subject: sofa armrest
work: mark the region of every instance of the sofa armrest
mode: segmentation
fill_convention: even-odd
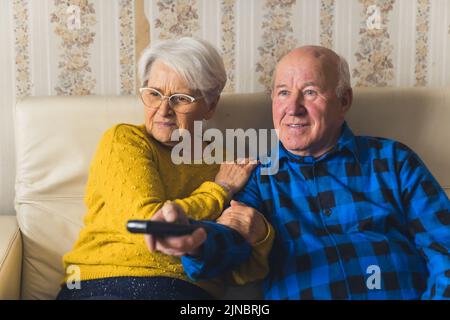
[[[20,299],[21,280],[22,260],[22,242],[20,230],[15,216],[0,216],[0,300],[9,299]]]

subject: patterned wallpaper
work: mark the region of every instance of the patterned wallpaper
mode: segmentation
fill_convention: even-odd
[[[95,9],[92,3],[86,1],[54,0],[54,8],[50,20],[54,27],[53,31],[58,38],[60,43],[59,47],[60,51],[58,65],[58,75],[55,90],[58,95],[88,95],[93,93],[97,80],[93,77],[89,59],[91,55],[93,41],[96,35],[93,28],[97,22]],[[76,20],[79,14],[80,19]]]
[[[13,0],[14,33],[15,41],[14,45],[15,57],[15,67],[16,89],[16,96],[23,96],[30,95],[31,89],[29,64],[30,58],[29,41],[30,41],[28,21],[29,19],[29,10],[25,1],[21,0]]]
[[[292,25],[292,21],[294,10],[295,0],[285,0],[281,1],[273,0],[265,0],[263,7],[264,14],[260,25],[262,32],[260,45],[258,47],[259,58],[257,58],[256,71],[259,76],[258,81],[266,87],[270,87],[271,81],[271,76],[278,59],[295,47],[298,41],[295,37]]]
[[[159,14],[154,21],[154,28],[158,30],[160,39],[172,39],[184,36],[193,36],[200,28],[198,10],[199,1],[193,0],[168,1],[162,0],[160,1],[155,1],[156,5],[157,5]]]
[[[277,60],[289,50],[302,44],[319,44],[333,49],[347,58],[351,67],[352,79],[354,86],[439,86],[450,85],[449,72],[445,72],[450,66],[450,40],[446,31],[449,27],[450,19],[450,1],[442,0],[219,0],[215,1],[199,0],[157,0],[148,2],[146,11],[149,22],[152,42],[188,35],[193,35],[209,40],[221,50],[229,73],[229,82],[225,91],[237,92],[266,90],[270,86],[272,73]]]
[[[336,50],[348,59],[352,70],[353,84],[357,86],[409,86],[450,85],[450,77],[445,72],[450,66],[450,2],[443,0],[40,0],[44,8],[38,8],[36,0],[13,0],[10,10],[13,16],[15,80],[15,96],[43,95],[133,94],[138,84],[136,77],[136,62],[139,54],[136,50],[136,42],[147,44],[183,36],[197,36],[211,41],[222,52],[229,77],[226,92],[259,91],[269,88],[273,70],[277,60],[292,48],[305,44],[319,44]],[[53,65],[41,67],[47,70],[47,82],[45,90],[38,90],[44,86],[38,83],[35,56],[37,48],[34,42],[44,37],[38,33],[44,31],[32,28],[37,19],[51,33],[45,37],[47,46],[47,62]],[[139,14],[134,9],[138,8],[145,8],[145,18],[151,34],[136,29]],[[105,52],[110,50],[108,61],[115,63],[101,68],[95,63],[103,60]],[[106,76],[107,67],[115,69]]]
[[[356,81],[355,86],[388,86],[390,82],[394,77],[394,68],[392,58],[393,46],[388,28],[382,28],[381,25],[387,26],[393,9],[394,0],[388,0],[380,2],[378,7],[374,7],[372,0],[358,0],[363,6],[360,16],[361,18],[361,24],[359,30],[359,38],[357,51],[354,54],[358,63],[353,70],[353,76]]]

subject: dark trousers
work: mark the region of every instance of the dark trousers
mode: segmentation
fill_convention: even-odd
[[[214,299],[211,295],[203,289],[186,281],[180,280],[175,278],[163,277],[115,277],[81,281],[80,285],[80,289],[69,289],[65,284],[56,298],[58,300],[146,300],[199,300]]]

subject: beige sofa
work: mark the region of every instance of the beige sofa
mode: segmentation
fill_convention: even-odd
[[[113,124],[122,122],[143,123],[142,105],[136,97],[89,96],[85,97],[48,97],[28,98],[18,103],[15,110],[16,159],[17,163],[16,182],[15,216],[0,216],[0,299],[51,299],[55,297],[63,274],[61,256],[69,250],[77,237],[85,211],[83,196],[90,160],[102,133]],[[435,89],[399,88],[356,89],[353,107],[348,117],[348,122],[355,133],[387,137],[399,140],[416,150],[449,195],[450,191],[450,88]],[[270,128],[272,124],[269,97],[263,93],[223,95],[218,111],[208,127],[231,128]],[[258,297],[253,286],[250,291],[234,290],[226,297],[237,298],[251,298]]]

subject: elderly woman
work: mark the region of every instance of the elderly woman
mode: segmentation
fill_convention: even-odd
[[[246,182],[255,165],[249,163],[213,165],[201,164],[185,164],[175,165],[171,159],[171,150],[175,144],[171,139],[172,132],[179,129],[185,129],[194,134],[194,121],[208,120],[213,116],[226,81],[226,75],[222,60],[217,51],[206,42],[189,38],[184,38],[174,41],[166,41],[145,50],[140,59],[140,73],[143,86],[140,91],[145,110],[145,125],[118,124],[107,131],[102,138],[91,165],[85,200],[88,210],[84,220],[84,226],[72,251],[63,256],[65,271],[70,266],[76,266],[80,276],[80,284],[71,290],[65,283],[57,299],[205,299],[220,296],[223,284],[221,279],[205,282],[192,283],[186,278],[179,258],[148,250],[144,236],[128,233],[125,226],[129,219],[149,219],[156,214],[161,214],[164,203],[169,201],[182,209],[191,220],[214,220],[218,217],[231,198]],[[242,280],[246,278],[245,269],[235,271],[234,276]],[[264,237],[266,231],[265,226],[258,232]],[[229,225],[240,232],[239,227]],[[194,232],[205,232],[201,229]]]

